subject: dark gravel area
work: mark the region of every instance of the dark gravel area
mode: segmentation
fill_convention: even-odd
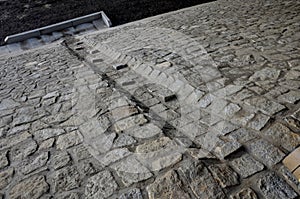
[[[103,10],[108,16],[111,19],[114,26],[163,13],[211,1],[213,0],[71,0],[73,1],[67,0],[0,0],[0,45],[2,45],[5,36],[21,32],[30,30],[66,20],[96,12]]]

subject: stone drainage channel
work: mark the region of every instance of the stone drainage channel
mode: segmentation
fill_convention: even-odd
[[[94,31],[108,28],[112,26],[112,24],[110,20],[104,12],[100,10],[100,12],[93,13],[88,15],[72,19],[51,25],[36,29],[13,35],[10,35],[5,38],[5,45],[0,47],[0,54],[8,53],[13,52],[17,52],[22,50],[26,50],[38,47],[58,40],[62,38],[74,35],[79,35]]]

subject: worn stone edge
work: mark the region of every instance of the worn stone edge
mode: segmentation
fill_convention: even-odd
[[[58,23],[40,28],[20,33],[12,35],[5,37],[4,42],[7,44],[18,42],[34,37],[37,37],[43,34],[47,34],[56,31],[63,30],[63,29],[78,25],[96,20],[102,18],[102,19],[107,26],[111,28],[112,24],[110,20],[104,12],[105,11],[101,11],[99,12],[93,13],[88,15],[76,18]]]

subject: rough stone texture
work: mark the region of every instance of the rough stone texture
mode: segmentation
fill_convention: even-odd
[[[52,182],[54,186],[53,187],[54,191],[57,192],[72,190],[73,189],[79,187],[80,183],[80,178],[79,173],[75,167],[71,167],[65,167],[61,169],[54,172],[51,177]]]
[[[181,176],[185,179],[187,183],[189,183],[192,190],[195,195],[199,198],[226,198],[220,186],[218,186],[210,173],[206,167],[202,164],[198,162],[192,162],[188,161],[183,163],[183,166],[179,167],[178,171]]]
[[[300,135],[296,133],[293,132],[285,126],[279,123],[274,123],[266,132],[265,130],[264,134],[267,138],[271,140],[276,144],[291,152],[300,144]]]
[[[1,153],[0,154],[0,169],[1,169],[8,165],[9,164],[6,154],[7,156],[7,152],[3,152]]]
[[[256,199],[258,198],[256,194],[253,190],[249,188],[244,188],[246,189],[243,189],[240,191],[230,196],[231,199]]]
[[[112,198],[123,197],[137,197],[149,195],[153,198],[276,198],[297,198],[299,194],[292,191],[291,187],[299,190],[299,182],[287,171],[281,168],[281,159],[299,144],[299,76],[300,72],[299,33],[299,0],[282,1],[278,0],[262,1],[219,0],[176,12],[128,24],[105,31],[69,38],[62,43],[58,42],[27,51],[0,54],[0,184],[1,194],[9,198],[12,189],[20,183],[29,188],[22,190],[24,195],[32,193],[31,184],[36,186],[41,199],[60,198],[88,198],[88,194],[97,199],[98,192]],[[120,71],[113,68],[117,63],[128,66]],[[268,174],[269,172],[283,176],[286,182]],[[32,180],[36,176],[45,176],[36,183]]]
[[[261,162],[265,164],[266,166],[271,167],[278,163],[282,160],[285,155],[282,151],[277,148],[266,141],[264,140],[259,140],[254,142],[249,145],[249,149],[250,153],[259,158]]]
[[[162,176],[158,177],[155,182],[151,184],[147,187],[148,195],[149,199],[155,199],[174,198],[178,198],[187,199],[191,197],[182,189],[182,183],[178,177],[178,176],[175,171],[170,171],[168,172]]]
[[[136,189],[132,189],[128,191],[127,192],[122,194],[119,198],[120,199],[143,199],[143,197],[140,190],[135,188]]]
[[[10,169],[7,169],[3,171],[0,172],[0,189],[3,189],[12,181],[14,173],[14,169],[12,168],[8,168]]]
[[[78,131],[75,131],[68,134],[59,136],[56,142],[57,148],[61,150],[63,150],[73,146],[77,145],[83,141],[82,138],[82,137]]]
[[[20,166],[19,164],[20,171],[24,174],[28,174],[36,170],[41,168],[41,167],[45,166],[48,160],[49,156],[48,152],[44,152],[35,157],[31,157],[29,160],[24,161]]]
[[[22,198],[31,198],[36,199],[38,198],[48,191],[49,187],[49,186],[46,181],[44,176],[34,176],[20,182],[13,187],[10,191],[9,197],[13,199]]]
[[[122,161],[111,166],[117,173],[117,175],[121,178],[123,183],[127,186],[131,185],[131,184],[145,180],[153,176],[151,172],[149,170],[136,160],[136,158],[132,156],[129,156],[129,157],[123,160]]]
[[[266,198],[272,198],[277,199],[285,198],[290,199],[295,198],[297,197],[297,193],[287,184],[284,181],[284,180],[279,177],[274,173],[267,173],[266,175],[262,176],[262,177],[258,182],[258,186],[261,191]]]
[[[224,164],[219,164],[221,165],[214,165],[209,167],[209,169],[212,173],[213,177],[215,178],[222,188],[227,188],[225,187],[233,186],[239,184],[238,176],[231,168]]]
[[[121,120],[116,123],[115,123],[114,127],[117,132],[123,131],[128,129],[136,125],[141,125],[147,122],[146,118],[142,115],[140,114],[141,115],[134,116]]]
[[[70,155],[66,152],[58,152],[58,153],[54,155],[51,157],[51,161],[52,167],[56,170],[61,168],[67,165],[71,160]]]
[[[85,190],[85,196],[88,198],[94,199],[103,198],[107,198],[112,195],[117,188],[118,186],[109,171],[103,171],[88,179],[88,181]]]
[[[263,170],[264,166],[253,158],[253,157],[248,154],[245,154],[240,157],[233,160],[231,162],[232,167],[244,178],[246,178],[262,170]]]

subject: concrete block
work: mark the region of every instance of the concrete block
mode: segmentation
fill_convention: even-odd
[[[106,25],[102,19],[101,20],[97,19],[99,20],[95,20],[92,22],[95,27],[99,30],[106,28],[107,28]]]
[[[101,18],[101,12],[96,12],[98,13],[92,13],[92,14],[81,17],[80,17],[73,19],[72,20],[72,24],[73,26],[77,26],[77,25],[89,22],[91,22],[100,18]]]
[[[7,42],[7,44],[19,42],[33,37],[37,37],[40,36],[40,31],[38,30],[33,30],[29,31],[13,35],[7,36],[4,40],[6,44]]]
[[[101,10],[102,20],[103,20],[107,27],[111,27],[112,25],[112,23],[105,13],[102,11]]]
[[[43,27],[39,29],[41,34],[48,34],[53,32],[62,30],[68,28],[72,26],[72,20],[70,20],[62,22],[47,26]]]

